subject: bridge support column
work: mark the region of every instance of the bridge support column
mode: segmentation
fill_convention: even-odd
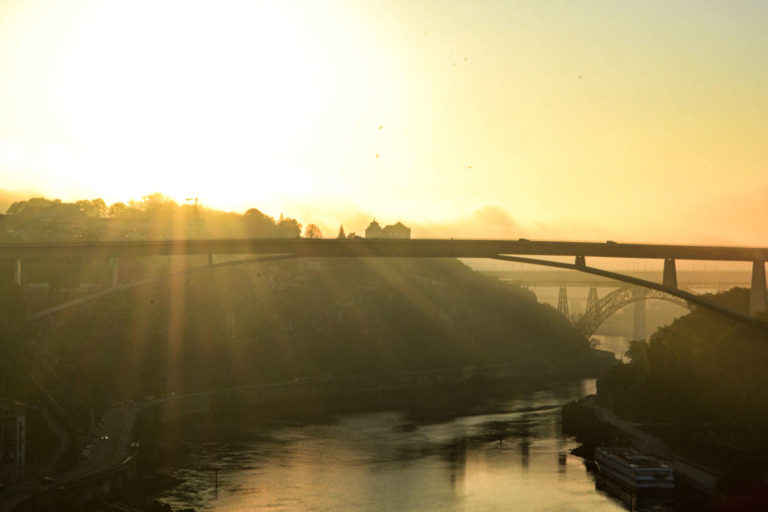
[[[14,281],[17,285],[22,286],[23,282],[22,275],[22,259],[17,257],[14,261],[13,266]]]
[[[768,311],[768,306],[766,298],[766,285],[765,262],[761,261],[754,261],[753,265],[751,285],[750,304],[750,314],[754,315]]]
[[[213,266],[215,263],[215,259],[214,257],[215,255],[211,253],[209,253],[208,256],[208,264],[209,266]]]
[[[597,291],[595,287],[590,287],[588,294],[586,309],[586,313],[597,308],[599,303],[599,299]]]
[[[675,260],[672,258],[665,258],[664,262],[663,275],[663,279],[662,283],[664,287],[672,289],[677,289],[677,284],[676,269]]]
[[[577,255],[575,258],[575,266],[579,268],[583,268],[586,267],[586,261],[584,256]]]
[[[646,339],[646,301],[644,299],[634,302],[633,336],[633,340],[640,341]]]
[[[559,290],[558,303],[558,310],[566,319],[570,320],[568,303],[567,292],[566,286],[562,285]]]
[[[110,259],[111,269],[111,287],[116,289],[119,285],[119,258],[115,256]]]

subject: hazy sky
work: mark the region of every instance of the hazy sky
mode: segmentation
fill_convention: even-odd
[[[0,2],[0,189],[32,191],[66,200],[101,197],[110,203],[160,191],[179,201],[196,196],[207,206],[235,210],[257,207],[273,215],[283,212],[334,231],[342,221],[349,230],[361,231],[372,215],[386,224],[400,219],[414,226],[414,235],[570,238],[768,244],[768,1],[447,1],[166,1],[4,0]]]

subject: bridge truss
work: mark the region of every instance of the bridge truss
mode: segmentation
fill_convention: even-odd
[[[597,300],[597,292],[595,288],[590,288],[586,313],[574,324],[587,340],[593,335],[601,324],[617,311],[630,304],[651,299],[663,300],[690,309],[689,303],[666,292],[637,286],[630,287],[622,287],[611,292],[601,299]]]
[[[609,278],[621,282],[659,292],[678,298],[690,305],[694,305],[706,308],[743,323],[748,324],[768,332],[768,323],[760,318],[729,308],[699,295],[677,288],[674,260],[665,260],[663,284],[642,279],[627,275],[586,266],[584,257],[577,256],[575,264],[515,256],[497,255],[489,258],[503,261],[507,261],[574,270]],[[759,281],[763,294],[765,293],[765,280],[764,267],[756,265],[754,267],[762,269],[762,279],[753,277],[753,292],[755,289],[755,281]]]

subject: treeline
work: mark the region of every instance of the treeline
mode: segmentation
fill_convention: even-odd
[[[126,290],[75,309],[60,312],[34,324],[30,342],[38,361],[47,361],[36,377],[47,389],[66,390],[67,401],[83,412],[102,403],[150,395],[309,377],[383,374],[446,368],[512,365],[525,368],[574,369],[580,357],[590,357],[592,350],[568,322],[549,306],[539,304],[532,293],[477,274],[456,260],[423,260],[339,259],[335,260],[298,260],[205,271]]]
[[[675,424],[668,432],[671,440],[686,444],[693,451],[697,445],[701,452],[723,451],[722,461],[740,454],[764,451],[768,456],[768,440],[763,436],[768,427],[768,332],[744,325],[702,308],[698,308],[656,332],[647,343],[633,342],[630,349],[631,363],[614,369],[598,381],[598,399],[621,415],[642,422]],[[738,310],[748,311],[749,289],[735,288],[708,298]]]
[[[127,203],[118,202],[108,206],[103,199],[80,200],[70,203],[39,197],[13,203],[0,219],[4,229],[0,230],[0,241],[63,241],[125,239],[131,240],[185,238],[236,238],[243,237],[266,238],[295,238],[301,235],[301,225],[297,220],[281,215],[277,220],[253,207],[243,214],[208,209],[195,202],[181,205],[159,193],[143,196],[139,201],[132,200]]]

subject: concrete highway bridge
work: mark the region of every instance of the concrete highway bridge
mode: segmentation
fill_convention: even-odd
[[[249,254],[262,256],[238,263],[288,258],[344,258],[357,257],[414,258],[481,258],[530,264],[572,270],[628,284],[682,300],[689,304],[707,308],[744,323],[768,330],[768,322],[756,316],[767,311],[765,265],[768,255],[768,247],[682,245],[513,240],[379,239],[349,239],[289,239],[166,240],[162,241],[113,241],[70,243],[28,243],[0,245],[0,258],[13,259],[14,278],[20,285],[23,281],[23,261],[28,258],[108,259],[112,262],[114,288],[119,290],[118,271],[120,258],[186,255],[208,255],[209,266],[215,266],[215,255]],[[749,314],[722,306],[678,286],[676,260],[705,261],[747,262],[752,263],[750,306]],[[623,273],[605,270],[587,265],[587,258],[635,259],[663,260],[663,269],[660,282]],[[540,257],[573,257],[573,263],[547,260]]]
[[[479,270],[484,274],[496,277],[504,281],[517,284],[529,288],[546,288],[559,287],[566,283],[569,288],[616,287],[615,280],[600,277],[587,274],[575,274],[571,271],[565,270],[543,270],[536,268],[526,267],[526,269],[512,270]],[[724,290],[736,286],[749,286],[751,279],[751,273],[746,271],[732,270],[723,271],[717,270],[683,270],[677,269],[677,275],[678,287],[686,290]],[[633,269],[620,272],[630,276],[651,281],[656,280],[660,274],[660,270],[641,270]]]

